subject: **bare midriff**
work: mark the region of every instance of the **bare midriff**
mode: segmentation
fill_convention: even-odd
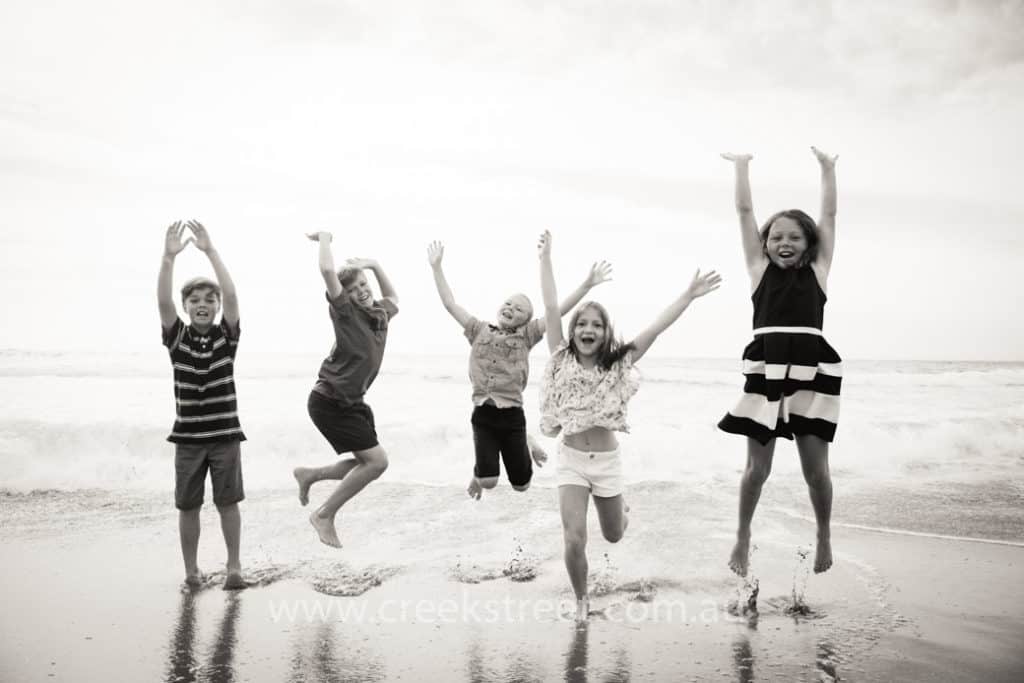
[[[563,436],[563,441],[565,445],[576,450],[588,452],[601,452],[612,451],[618,448],[618,442],[614,432],[603,427],[595,426],[578,433]]]

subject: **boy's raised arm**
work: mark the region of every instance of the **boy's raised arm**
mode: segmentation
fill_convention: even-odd
[[[331,299],[335,299],[343,293],[343,288],[338,278],[331,249],[332,236],[331,232],[321,231],[305,234],[309,240],[319,243],[318,262],[319,271],[325,283],[328,294]]]
[[[182,236],[186,228],[180,220],[169,225],[166,231],[164,248],[158,278],[158,304],[162,325],[164,329],[170,328],[178,318],[177,311],[174,303],[172,290],[173,284],[173,269],[175,257],[194,239],[190,237],[183,241]]]
[[[634,341],[633,362],[637,362],[648,350],[656,338],[678,319],[694,299],[698,298],[718,288],[722,277],[712,270],[702,276],[699,268],[687,289],[655,319],[653,323],[636,337]]]
[[[442,262],[444,251],[444,245],[438,241],[434,241],[428,247],[428,260],[431,267],[436,288],[443,305],[460,326],[464,328],[472,317],[466,310],[456,303],[443,271]]]
[[[238,297],[236,288],[230,275],[217,250],[212,244],[208,231],[202,224],[195,220],[191,220],[186,224],[195,237],[196,247],[205,253],[211,264],[221,290],[222,298],[222,318],[232,329],[237,330],[240,316]]]
[[[561,326],[561,313],[559,308],[551,258],[551,235],[549,231],[545,231],[541,236],[538,245],[540,261],[541,288],[545,311],[545,321],[549,351],[553,352],[557,350],[564,338]]]

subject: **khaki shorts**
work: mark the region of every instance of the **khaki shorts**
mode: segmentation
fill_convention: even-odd
[[[204,444],[176,444],[175,455],[175,471],[176,475],[175,496],[176,507],[181,510],[189,510],[199,507],[203,504],[206,473],[209,469],[212,484],[214,503],[219,506],[225,506],[240,502],[244,499],[239,440]]]
[[[555,471],[557,486],[572,485],[580,486],[590,489],[593,495],[599,497],[613,497],[623,492],[622,464],[619,449],[601,452],[587,452],[574,449],[560,442],[558,448],[558,456]]]

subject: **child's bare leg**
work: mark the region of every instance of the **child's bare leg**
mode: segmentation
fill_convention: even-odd
[[[188,510],[179,510],[179,534],[182,553],[186,574],[186,583],[194,587],[200,585],[202,575],[197,565],[197,555],[200,532],[200,512],[201,508],[199,506]]]
[[[585,621],[589,612],[587,577],[589,568],[586,552],[587,535],[586,520],[588,502],[590,495],[589,489],[575,485],[564,485],[559,487],[559,499],[563,530],[564,548],[564,560],[573,590],[577,600],[576,621]]]
[[[483,489],[494,489],[498,482],[499,477],[487,477],[481,478],[474,475],[467,487],[467,494],[471,497],[480,500]]]
[[[594,496],[594,501],[603,535],[606,540],[611,543],[617,543],[623,536],[628,525],[628,508],[622,494],[610,497],[604,497]]]
[[[299,467],[293,469],[293,475],[299,485],[299,496],[300,504],[304,506],[308,504],[308,497],[309,489],[312,484],[322,480],[342,480],[359,462],[354,458],[346,458],[338,461],[334,464],[315,468]]]
[[[749,549],[751,533],[750,526],[764,484],[770,473],[776,439],[771,439],[766,446],[748,436],[747,442],[748,446],[747,463],[741,480],[738,517],[737,540],[730,557],[729,564],[730,569],[740,576],[746,576],[749,563]]]
[[[240,540],[241,524],[238,503],[217,507],[220,517],[221,527],[227,551],[226,576],[224,587],[228,589],[236,589],[246,587],[242,574],[240,562]]]
[[[802,468],[817,523],[817,546],[814,565],[815,574],[829,570],[833,562],[830,538],[830,522],[833,494],[828,461],[828,443],[813,435],[797,436],[796,440]]]
[[[336,489],[321,506],[310,515],[310,522],[316,530],[321,541],[327,545],[334,547],[342,547],[335,528],[335,516],[340,508],[368,484],[379,477],[388,467],[387,455],[383,448],[378,445],[370,449],[353,452],[357,464],[348,471]]]

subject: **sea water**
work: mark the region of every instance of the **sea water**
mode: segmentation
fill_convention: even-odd
[[[1024,481],[1018,476],[1024,461],[1024,363],[854,361],[845,363],[841,415],[829,456],[836,497],[836,522],[920,532],[1024,541]],[[46,353],[11,350],[0,352],[0,487],[7,492],[99,490],[169,491],[173,483],[173,445],[165,442],[174,418],[171,371],[164,352],[160,349],[142,353]],[[718,431],[714,424],[739,396],[742,381],[737,360],[646,358],[639,364],[643,385],[629,407],[630,433],[622,436],[626,485],[665,483],[734,507],[739,474],[745,461],[744,439]],[[432,487],[465,486],[474,463],[466,356],[417,356],[389,354],[366,399],[375,412],[379,437],[391,460],[384,480],[421,491],[426,507]],[[247,490],[290,488],[292,467],[330,462],[334,454],[310,421],[305,407],[321,358],[315,354],[248,353],[243,350],[235,366],[241,421],[248,439],[242,447]],[[794,444],[779,440],[773,474],[766,487],[779,507],[805,517],[810,514]],[[546,358],[534,353],[532,378],[524,395],[530,431],[539,437],[536,381]],[[550,468],[537,470],[534,487],[552,488]],[[553,457],[555,441],[539,438]]]

